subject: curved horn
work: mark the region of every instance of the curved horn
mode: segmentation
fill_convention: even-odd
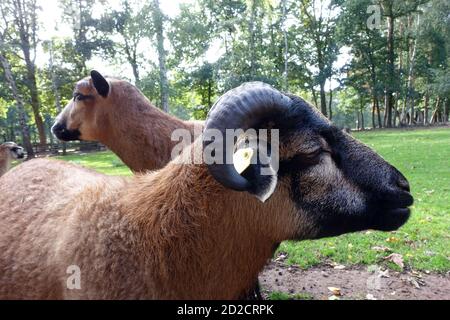
[[[228,154],[233,152],[233,150],[226,150],[227,146],[226,139],[226,129],[239,129],[246,130],[255,126],[263,119],[287,110],[292,105],[292,100],[287,96],[283,94],[269,85],[261,82],[248,82],[225,93],[214,105],[209,112],[205,125],[205,131],[211,129],[216,129],[221,132],[223,139],[223,164],[212,164],[208,166],[210,172],[216,180],[225,186],[234,190],[241,191],[249,190],[251,186],[250,182],[239,174],[235,169],[233,164],[227,164],[226,159]],[[203,143],[204,148],[213,142],[204,136]]]

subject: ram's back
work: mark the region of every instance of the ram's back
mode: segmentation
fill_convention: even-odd
[[[120,179],[111,178],[87,169],[61,161],[41,159],[35,159],[24,163],[16,167],[0,178],[0,298],[59,298],[61,291],[61,281],[54,276],[61,273],[53,268],[58,255],[64,249],[63,245],[67,231],[71,228],[71,221],[73,213],[80,212],[83,206],[84,195],[91,196],[95,193],[99,186],[116,181],[120,183]],[[51,288],[37,288],[44,283],[50,284]]]

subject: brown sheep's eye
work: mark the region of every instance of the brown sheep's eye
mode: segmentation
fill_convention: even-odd
[[[74,101],[81,101],[89,99],[93,99],[94,97],[91,95],[84,95],[78,92],[77,92],[73,94],[73,97]]]

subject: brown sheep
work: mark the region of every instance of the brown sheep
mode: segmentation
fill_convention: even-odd
[[[58,116],[52,128],[53,132],[58,139],[65,141],[77,140],[98,141],[102,143],[119,156],[122,161],[134,172],[143,172],[149,170],[155,170],[163,167],[170,161],[172,148],[179,143],[171,140],[171,134],[176,129],[187,129],[195,136],[202,133],[203,123],[199,121],[183,121],[162,111],[155,107],[151,103],[137,88],[127,81],[110,78],[105,79],[98,71],[92,71],[91,76],[80,80],[76,85],[72,99]],[[194,133],[195,129],[199,133]]]
[[[312,107],[296,96],[283,94],[269,86],[259,83],[249,83],[232,90],[219,99],[208,115],[204,135],[184,150],[183,154],[159,171],[126,179],[104,176],[65,162],[37,159],[14,168],[3,177],[0,189],[0,298],[109,299],[234,299],[253,284],[258,274],[272,254],[274,245],[285,240],[314,239],[367,229],[396,230],[408,220],[413,199],[409,192],[408,182],[403,175],[369,148],[332,125]],[[192,164],[188,161],[205,153],[212,143],[207,135],[212,129],[220,132],[238,128],[279,128],[279,171],[272,170],[270,175],[261,175],[262,159],[250,165],[239,175],[232,164],[220,164],[220,159],[210,164]],[[74,267],[79,269],[80,286],[70,286],[69,278]],[[228,158],[236,146],[225,143],[222,148],[224,158]],[[23,184],[17,184],[16,176],[22,176]]]
[[[24,153],[23,148],[17,145],[16,143],[12,142],[6,142],[0,145],[0,177],[6,173],[10,168],[11,166],[11,162],[15,159],[20,159],[24,158]]]

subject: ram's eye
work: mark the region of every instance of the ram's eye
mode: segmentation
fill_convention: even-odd
[[[305,154],[306,157],[312,159],[318,157],[324,150],[322,148],[318,148],[310,152],[306,153]]]

